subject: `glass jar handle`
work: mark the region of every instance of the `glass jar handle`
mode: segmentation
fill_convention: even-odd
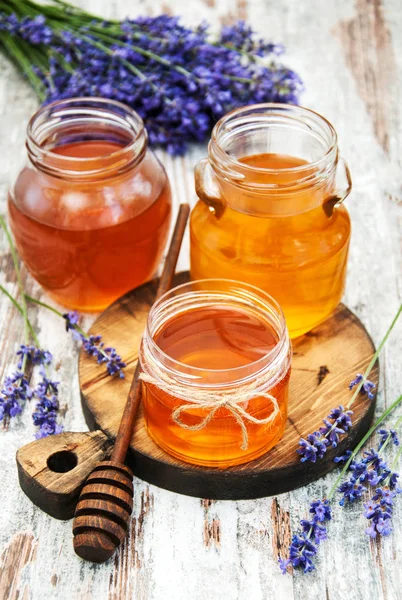
[[[215,177],[210,164],[208,158],[204,158],[196,164],[194,173],[195,179],[195,188],[197,195],[201,201],[203,201],[219,220],[225,209],[225,202],[221,196],[220,192],[215,180]]]
[[[340,173],[339,167],[342,166],[343,173],[341,173],[343,176],[343,180],[338,189],[340,189],[335,194],[327,199],[323,204],[323,208],[325,213],[328,217],[332,216],[334,208],[335,208],[341,205],[350,193],[352,189],[352,181],[350,171],[348,166],[345,160],[341,156],[338,161],[336,176],[337,181]],[[338,186],[338,181],[336,185]]]

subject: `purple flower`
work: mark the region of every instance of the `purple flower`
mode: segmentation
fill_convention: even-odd
[[[362,485],[351,478],[351,480],[343,482],[338,489],[339,492],[343,494],[343,497],[339,503],[342,507],[344,505],[346,500],[352,502],[362,497],[363,493],[367,491],[367,488]]]
[[[352,461],[348,468],[351,473],[350,478],[342,483],[338,489],[343,496],[339,504],[343,506],[346,501],[351,502],[360,499],[365,491],[367,491],[367,485],[374,487],[384,482],[391,477],[391,472],[388,468],[386,463],[380,455],[373,449],[364,452],[362,461]],[[397,478],[393,477],[393,481],[397,482]]]
[[[334,449],[338,444],[340,440],[340,436],[345,434],[349,430],[352,425],[350,416],[354,413],[349,410],[345,410],[342,405],[339,407],[332,409],[327,418],[323,419],[324,427],[320,427],[319,431],[309,434],[306,439],[302,438],[299,442],[300,447],[296,450],[302,457],[301,462],[309,461],[316,462],[317,458],[321,460],[330,444]]]
[[[318,431],[307,435],[307,440],[303,438],[299,441],[300,448],[296,450],[302,457],[300,462],[310,461],[314,463],[316,462],[317,458],[319,459],[323,457],[326,451],[327,446],[329,445],[329,441]]]
[[[32,417],[35,426],[39,428],[36,434],[36,439],[59,433],[63,430],[62,426],[57,423],[57,414],[59,409],[58,392],[58,387],[59,383],[49,379],[43,366],[40,371],[42,378],[34,391],[34,395],[38,400]]]
[[[63,314],[63,318],[65,319],[66,323],[66,331],[75,330],[76,327],[79,323],[79,315],[77,311],[72,311],[67,313]]]
[[[6,426],[10,419],[21,413],[23,404],[32,397],[32,392],[29,386],[29,384],[23,372],[17,371],[11,376],[6,377],[3,388],[1,392],[0,403],[0,421],[3,421]]]
[[[117,375],[121,378],[125,377],[123,370],[126,366],[114,348],[108,347],[105,348],[101,336],[90,335],[89,337],[81,336],[82,342],[82,346],[85,352],[96,358],[98,364],[105,364],[109,375],[113,376]]]
[[[289,557],[286,559],[279,559],[279,563],[282,573],[286,573],[288,566],[291,565],[295,568],[300,568],[305,572],[310,572],[315,568],[312,559],[317,553],[319,543],[327,538],[327,531],[323,523],[330,520],[332,516],[328,499],[323,501],[319,500],[311,503],[309,511],[312,515],[312,520],[301,520],[300,523],[302,529],[301,533],[293,536],[291,544],[289,548]]]
[[[211,43],[208,26],[203,24],[194,29],[183,26],[178,18],[165,15],[125,20],[119,24],[103,21],[83,19],[83,23],[70,24],[68,32],[52,26],[42,15],[19,20],[16,16],[2,13],[0,17],[0,28],[14,37],[16,42],[40,47],[46,63],[36,62],[36,54],[32,53],[33,71],[44,91],[47,102],[70,97],[99,96],[121,101],[133,107],[145,121],[151,144],[165,147],[170,154],[182,154],[190,142],[205,141],[217,119],[236,107],[263,102],[297,103],[303,88],[302,82],[297,74],[278,62],[277,56],[284,51],[283,46],[264,41],[243,21],[229,27],[223,27],[216,41]]]
[[[352,454],[352,452],[351,450],[347,450],[343,455],[340,455],[334,458],[334,462],[336,463],[347,462]]]
[[[359,385],[363,380],[364,382],[360,390],[360,394],[366,394],[371,401],[375,396],[374,391],[376,387],[372,381],[365,379],[362,374],[358,374],[355,378],[349,385],[349,389],[352,390],[355,386]]]
[[[390,437],[392,442],[395,446],[399,446],[400,444],[398,436],[396,430],[394,429],[386,430],[388,429],[380,429],[377,433],[381,436],[381,440],[379,444],[378,449],[380,450],[386,441],[387,441]]]
[[[73,311],[62,315],[66,322],[66,330],[72,332],[74,339],[82,342],[82,347],[85,352],[95,358],[98,364],[105,364],[108,373],[111,377],[117,375],[121,378],[125,377],[123,370],[126,366],[126,365],[113,347],[105,347],[101,336],[92,335],[88,336],[80,330],[78,330],[79,316],[77,312]]]
[[[52,360],[52,356],[50,352],[43,350],[32,345],[26,345],[22,344],[16,354],[19,358],[19,361],[17,365],[18,370],[22,368],[24,360],[29,361],[35,365],[45,365],[49,364]]]
[[[387,536],[392,532],[391,521],[393,510],[394,500],[400,490],[396,491],[391,490],[386,487],[381,488],[377,488],[371,500],[364,505],[364,516],[371,522],[369,526],[366,530],[366,534],[372,538],[376,538],[378,534],[383,536]]]

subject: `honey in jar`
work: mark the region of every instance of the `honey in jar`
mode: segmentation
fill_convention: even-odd
[[[336,132],[328,121],[310,110],[293,106],[268,104],[243,108],[228,114],[215,126],[209,146],[209,158],[201,161],[196,168],[196,187],[199,200],[191,215],[191,278],[196,279],[210,277],[234,278],[254,285],[268,292],[279,302],[284,312],[291,338],[309,331],[328,317],[339,303],[344,291],[350,234],[350,218],[342,202],[351,189],[349,171],[338,155]],[[345,176],[345,184],[337,183],[342,169]]]
[[[157,269],[167,239],[171,216],[171,195],[166,173],[154,154],[147,147],[147,135],[140,117],[128,107],[116,102],[90,98],[64,100],[40,109],[32,119],[28,127],[27,148],[29,161],[19,172],[9,193],[9,213],[11,226],[19,253],[31,274],[55,300],[66,306],[83,310],[100,310],[124,293],[151,278]]]
[[[152,439],[167,452],[184,461],[199,465],[225,467],[249,461],[265,453],[279,441],[285,428],[290,370],[290,350],[289,339],[282,311],[276,302],[265,293],[251,286],[229,280],[205,280],[179,286],[163,296],[151,309],[142,343],[140,357],[144,380],[142,399],[147,430]]]

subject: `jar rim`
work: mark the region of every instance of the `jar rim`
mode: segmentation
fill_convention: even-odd
[[[132,108],[125,104],[116,100],[94,97],[74,97],[55,101],[40,107],[29,120],[27,127],[27,140],[26,145],[31,162],[40,169],[58,177],[68,176],[82,178],[106,174],[120,166],[120,173],[133,163],[137,164],[143,157],[147,143],[147,134],[143,120]],[[75,108],[78,115],[80,111],[98,111],[98,117],[106,119],[109,114],[109,124],[113,127],[113,118],[115,118],[114,124],[124,128],[126,132],[132,134],[129,142],[110,153],[92,157],[73,157],[60,154],[47,147],[37,139],[41,133],[41,129],[49,123],[49,115],[61,119],[54,125],[63,127],[62,115],[64,111],[68,112]],[[86,168],[67,168],[79,165]],[[48,159],[47,163],[54,161],[53,165],[45,163],[44,159]],[[71,121],[75,120],[70,113]]]
[[[261,103],[259,104],[249,105],[234,109],[223,116],[214,126],[209,144],[209,151],[213,158],[216,156],[224,161],[229,168],[241,168],[243,172],[273,174],[277,172],[295,174],[313,170],[319,171],[326,162],[333,157],[336,159],[338,142],[338,137],[336,131],[331,122],[319,113],[308,108],[290,104],[278,103]],[[297,166],[281,168],[270,168],[253,166],[238,160],[227,152],[222,147],[220,143],[224,130],[230,122],[235,123],[237,119],[239,121],[246,115],[255,118],[261,114],[270,115],[275,115],[294,119],[294,117],[288,117],[290,112],[294,112],[298,118],[310,120],[317,125],[323,125],[329,137],[326,150],[323,155],[315,160]]]
[[[153,305],[148,315],[144,336],[148,347],[153,355],[157,356],[166,361],[168,368],[178,374],[183,376],[184,372],[179,369],[184,368],[186,374],[190,374],[193,379],[205,372],[218,376],[224,374],[228,374],[227,381],[229,385],[237,384],[244,379],[253,377],[264,369],[267,365],[271,365],[284,349],[286,357],[290,344],[284,313],[278,302],[266,292],[255,286],[234,280],[221,278],[208,279],[196,280],[181,284],[173,288],[161,296]],[[173,358],[167,353],[163,351],[152,337],[156,333],[151,331],[151,321],[156,311],[168,303],[169,299],[185,296],[179,292],[196,285],[206,285],[212,289],[201,290],[201,293],[210,293],[218,296],[223,294],[236,300],[235,292],[241,290],[252,294],[254,298],[270,305],[278,317],[279,329],[275,331],[278,336],[278,340],[272,349],[261,357],[242,366],[222,369],[214,369],[192,366]],[[225,291],[212,288],[220,284],[228,285],[229,289]],[[199,381],[190,380],[189,383],[195,383],[199,385]],[[194,290],[189,292],[195,296],[198,292]],[[214,384],[209,383],[204,385],[209,386]],[[252,374],[248,373],[252,368]],[[168,317],[165,322],[169,321]]]

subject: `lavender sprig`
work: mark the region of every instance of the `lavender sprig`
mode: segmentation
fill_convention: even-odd
[[[350,416],[354,413],[350,410],[345,411],[342,405],[331,411],[327,418],[323,419],[324,427],[320,427],[318,431],[308,434],[307,439],[302,438],[299,442],[300,447],[296,450],[301,456],[301,462],[310,461],[315,463],[317,459],[323,458],[329,446],[336,448],[339,442],[340,436],[346,433],[351,428],[352,424]]]
[[[289,558],[285,559],[279,559],[281,571],[285,574],[290,564],[295,568],[301,568],[304,573],[311,572],[315,567],[311,558],[317,554],[319,543],[327,538],[327,531],[323,523],[327,521],[331,520],[332,516],[329,501],[326,499],[324,500],[313,501],[310,505],[309,511],[312,515],[311,520],[301,520],[302,532],[293,536],[291,544],[289,548]]]
[[[37,4],[31,0],[9,1],[2,8],[4,12],[0,15],[0,43],[9,55],[14,58],[30,81],[41,101],[49,102],[69,97],[98,96],[121,101],[133,107],[145,121],[151,144],[164,147],[172,154],[182,154],[190,142],[202,141],[207,138],[214,123],[226,113],[236,107],[263,102],[281,102],[297,104],[303,85],[297,74],[279,62],[277,57],[283,53],[283,46],[261,40],[244,21],[223,29],[215,40],[211,40],[208,27],[205,23],[193,29],[184,26],[177,17],[165,15],[127,19],[121,22],[101,19],[67,3],[53,2]]]
[[[302,531],[293,536],[288,557],[284,559],[280,558],[278,562],[282,572],[286,573],[289,566],[309,572],[315,569],[313,558],[317,555],[319,543],[327,538],[327,531],[323,522],[331,520],[331,512],[330,503],[343,477],[351,466],[358,486],[362,485],[359,481],[359,477],[365,482],[370,479],[369,471],[378,473],[381,487],[377,487],[374,495],[370,502],[365,506],[365,516],[372,522],[365,532],[372,537],[377,534],[388,535],[391,531],[389,521],[392,515],[392,506],[397,493],[401,491],[398,487],[398,474],[387,468],[380,454],[395,437],[390,430],[387,435],[387,440],[383,442],[384,429],[378,431],[381,437],[378,452],[373,449],[365,452],[363,461],[355,461],[356,456],[367,441],[393,410],[402,403],[402,394],[382,414],[353,450],[339,458],[347,461],[324,500],[316,500],[310,504],[310,511],[313,515],[312,520],[300,520]],[[394,467],[402,452],[402,446],[400,446],[394,462]],[[402,422],[402,416],[397,422]]]
[[[352,426],[351,416],[354,411],[348,410],[353,404],[358,394],[362,392],[367,394],[370,400],[374,398],[374,392],[375,384],[368,380],[368,376],[375,364],[379,356],[402,311],[402,303],[379,346],[372,358],[364,374],[358,374],[348,387],[351,389],[356,387],[354,394],[347,404],[345,409],[341,406],[333,409],[327,417],[323,420],[324,426],[306,436],[306,438],[301,438],[297,451],[301,458],[301,462],[309,461],[315,463],[318,459],[322,459],[326,453],[329,447],[336,448],[342,437],[349,431]],[[355,493],[363,493],[363,489]]]
[[[51,311],[55,314],[64,319],[67,332],[71,332],[74,339],[82,343],[82,347],[86,353],[95,358],[98,364],[105,364],[107,371],[110,376],[118,376],[120,379],[125,377],[124,369],[127,365],[122,361],[121,357],[113,347],[106,347],[102,341],[102,337],[98,335],[89,335],[83,331],[79,324],[79,315],[75,310],[64,314],[46,303],[27,295],[27,300],[45,308]]]
[[[393,514],[394,501],[398,495],[402,490],[398,485],[399,475],[394,469],[398,462],[402,451],[401,446],[397,453],[394,462],[389,469],[385,464],[384,475],[378,478],[378,482],[382,486],[376,488],[374,494],[369,501],[364,504],[364,517],[369,520],[370,524],[366,529],[365,533],[374,539],[378,535],[387,536],[392,532],[391,521]],[[388,444],[391,443],[396,446],[399,446],[399,440],[395,429],[382,429],[377,432],[382,437],[378,446],[378,453],[382,453]],[[402,421],[402,417],[397,420],[396,427],[400,425]]]
[[[72,331],[74,338],[80,340],[82,343],[82,347],[87,354],[96,358],[98,364],[105,364],[108,373],[111,377],[117,375],[121,378],[125,377],[123,370],[126,366],[126,365],[113,347],[105,347],[100,335],[87,335],[79,326],[79,316],[76,310],[62,315],[66,322],[66,331]]]

